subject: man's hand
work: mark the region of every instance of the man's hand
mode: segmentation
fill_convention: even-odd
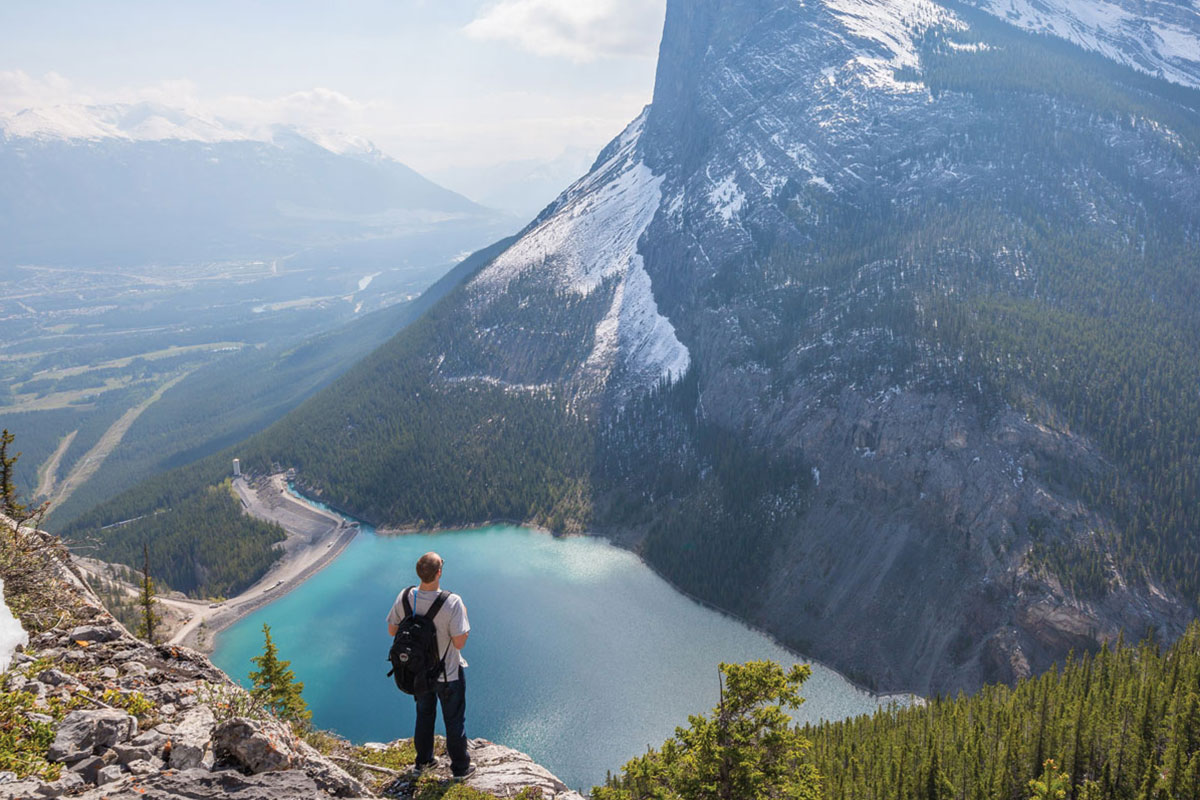
[[[454,647],[458,650],[463,650],[469,635],[469,631],[459,636],[454,636],[451,640]]]
[[[388,625],[388,630],[389,636],[394,637],[398,631],[399,627],[390,623]]]

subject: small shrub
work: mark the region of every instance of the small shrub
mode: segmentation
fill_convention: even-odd
[[[260,720],[267,719],[271,716],[263,703],[249,692],[235,685],[204,683],[198,692],[198,701],[211,708],[218,723],[239,717]]]
[[[26,714],[35,712],[33,695],[23,692],[7,692],[0,692],[0,771],[12,771],[20,778],[35,777],[50,781],[56,780],[61,774],[62,765],[50,763],[45,757],[55,737],[54,724],[30,720]]]

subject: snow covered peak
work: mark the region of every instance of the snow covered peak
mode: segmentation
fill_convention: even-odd
[[[252,126],[204,116],[159,104],[143,102],[134,104],[86,105],[62,105],[27,109],[11,114],[0,114],[0,134],[7,138],[72,141],[118,140],[143,142],[174,141],[209,143],[248,141],[282,144],[299,139],[339,155],[378,157],[381,152],[365,137],[340,132],[283,125]]]
[[[1027,30],[1056,36],[1146,73],[1186,86],[1200,89],[1200,4],[1195,0],[1158,0],[1152,3],[1136,0],[974,0],[979,7],[1012,24]]]
[[[0,129],[10,138],[30,138],[71,140],[121,139],[135,141],[157,141],[166,140],[197,141],[210,143],[253,139],[248,133],[234,129],[217,121],[196,116],[183,111],[151,103],[137,103],[96,106],[66,105],[28,109],[0,117]]]

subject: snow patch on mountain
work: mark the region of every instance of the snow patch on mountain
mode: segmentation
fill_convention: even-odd
[[[897,80],[894,75],[897,69],[919,67],[919,56],[915,39],[924,31],[936,26],[965,27],[949,10],[928,0],[825,0],[825,6],[842,24],[853,38],[866,44],[851,61],[862,80],[870,88],[880,88],[901,92],[922,91],[922,84]]]
[[[716,184],[709,194],[709,200],[713,207],[716,214],[728,224],[741,211],[746,201],[746,195],[738,188],[736,174],[730,174]]]
[[[1030,31],[1053,35],[1146,73],[1194,88],[1200,88],[1200,6],[1196,2],[1164,3],[1140,6],[1137,13],[1121,4],[1099,0],[977,0],[981,8],[1009,23]]]
[[[11,612],[4,598],[4,583],[0,578],[0,674],[8,669],[11,660],[16,647],[27,644],[29,638],[20,623]]]
[[[646,388],[663,379],[676,380],[682,377],[690,367],[690,352],[678,340],[673,326],[659,311],[652,289],[651,280],[640,254],[635,254],[631,259],[628,271],[615,291],[611,308],[596,330],[594,347],[583,367],[583,384],[586,388],[603,385],[619,362],[627,372],[624,395],[633,387]]]
[[[511,280],[526,270],[539,269],[562,288],[569,288],[582,294],[591,293],[605,278],[626,270],[637,249],[638,240],[656,213],[661,199],[660,187],[663,180],[633,156],[638,137],[624,135],[615,153],[604,163],[568,189],[546,216],[476,278],[474,283],[478,289],[503,290]],[[633,126],[638,134],[644,119],[639,119]]]
[[[646,114],[630,125],[609,150],[607,159],[569,189],[517,242],[472,280],[470,288],[485,299],[504,291],[517,276],[536,270],[540,279],[557,289],[589,294],[607,279],[617,279],[612,306],[597,327],[593,349],[581,369],[584,390],[602,389],[618,364],[635,386],[650,386],[662,378],[681,377],[690,363],[690,353],[677,337],[673,326],[659,311],[637,244],[661,206],[663,177],[655,175],[638,156],[638,145]]]

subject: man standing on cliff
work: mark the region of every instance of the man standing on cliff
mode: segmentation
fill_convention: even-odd
[[[434,690],[415,695],[416,715],[414,742],[416,753],[415,768],[419,771],[434,765],[434,730],[439,700],[441,706],[452,773],[455,778],[463,778],[474,772],[467,749],[465,733],[465,669],[467,663],[460,653],[467,641],[470,628],[465,605],[459,595],[448,592],[443,604],[434,617],[439,653],[445,653],[444,670]],[[421,585],[400,592],[388,614],[387,619],[389,635],[394,637],[406,615],[405,600],[412,613],[422,615],[429,611],[441,592],[440,582],[444,561],[436,552],[429,552],[420,557],[415,567]]]

